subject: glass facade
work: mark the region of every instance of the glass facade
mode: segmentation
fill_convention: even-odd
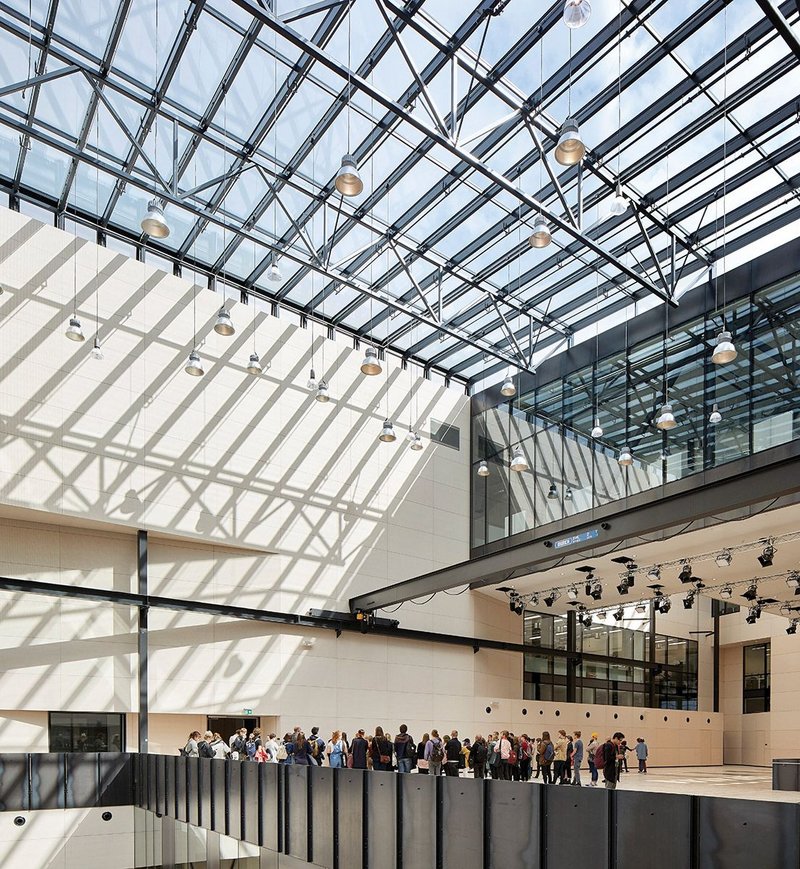
[[[653,704],[656,708],[697,710],[698,684],[698,645],[696,641],[655,634],[655,655],[651,661],[650,650],[649,616],[643,615],[640,628],[629,628],[596,620],[587,628],[577,622],[575,655],[579,660],[576,672],[576,702],[641,707],[650,706],[651,684],[653,691]],[[565,616],[526,612],[524,616],[524,643],[532,647],[531,652],[525,654],[524,673],[524,698],[532,700],[567,701],[567,656],[557,652],[567,652],[567,620]]]
[[[669,330],[667,342],[659,335],[629,347],[627,352],[605,358],[473,416],[472,544],[474,548],[586,511],[799,438],[800,408],[795,399],[795,376],[800,354],[796,338],[800,324],[800,277],[795,277],[736,301],[725,308],[725,319],[740,352],[734,362],[717,367],[709,358],[723,320],[719,312]],[[654,425],[666,394],[672,403],[678,426],[667,434]],[[519,474],[509,469],[511,450],[521,447],[530,469]],[[625,469],[616,460],[623,445],[630,446],[635,462]],[[718,404],[723,420],[715,426],[708,421],[714,404]],[[590,435],[596,415],[604,435],[594,440]],[[483,459],[489,464],[489,477],[479,477],[476,470]]]
[[[770,642],[764,642],[743,647],[743,713],[770,712]]]
[[[49,716],[49,752],[119,752],[124,750],[125,743],[124,714],[118,713],[89,713],[51,712]]]

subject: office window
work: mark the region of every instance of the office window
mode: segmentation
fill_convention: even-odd
[[[770,710],[770,643],[766,642],[743,647],[743,713],[749,713],[766,712]]]
[[[125,749],[124,713],[85,713],[51,712],[49,716],[49,752],[119,752]]]

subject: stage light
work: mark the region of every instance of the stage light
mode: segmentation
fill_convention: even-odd
[[[620,595],[627,595],[629,588],[627,582],[624,580],[617,585],[617,590]]]
[[[681,583],[687,583],[691,581],[692,577],[692,570],[690,562],[683,562],[678,577]]]
[[[600,583],[595,583],[590,594],[592,598],[596,601],[600,600],[602,597],[602,587]]]
[[[635,583],[635,573],[630,569],[625,576],[625,582],[629,588],[633,587]]]
[[[730,565],[732,560],[732,556],[730,550],[725,549],[716,556],[715,560],[718,567],[726,567]]]
[[[567,595],[570,600],[575,600],[578,596],[578,591],[577,587],[573,585],[567,590]]]
[[[773,565],[773,559],[776,549],[770,542],[764,548],[761,555],[758,556],[758,561],[762,567],[769,567]]]
[[[695,592],[689,592],[683,599],[683,604],[684,608],[688,610],[692,609],[694,602],[695,596]]]
[[[746,600],[751,601],[755,600],[758,595],[757,585],[753,582],[748,588],[742,595]]]
[[[800,574],[795,571],[791,571],[786,579],[786,583],[789,588],[795,589],[795,594],[797,594],[800,587]]]
[[[655,581],[659,581],[661,577],[661,571],[659,566],[654,566],[649,569],[647,574],[648,578]]]
[[[624,615],[624,609],[621,605],[613,614],[614,621],[619,621],[623,619]]]
[[[727,585],[720,590],[720,597],[724,600],[729,600],[732,596],[732,590],[731,586]]]
[[[793,618],[790,623],[790,625],[786,628],[786,632],[788,635],[792,635],[796,634],[797,630],[798,620],[797,618]]]

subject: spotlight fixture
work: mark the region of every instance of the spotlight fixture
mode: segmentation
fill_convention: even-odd
[[[749,601],[755,601],[758,595],[757,585],[753,582],[748,588],[742,595],[745,599]]]
[[[748,608],[748,614],[746,620],[747,624],[753,625],[760,617],[761,611],[759,605],[754,605]]]
[[[529,243],[532,248],[543,248],[549,245],[552,239],[551,232],[547,219],[542,214],[538,214],[534,219],[532,235],[529,238]]]
[[[582,623],[586,628],[590,628],[593,620],[591,614],[588,613],[583,616]]]
[[[513,397],[516,393],[516,387],[512,378],[511,375],[507,375],[502,385],[500,392],[505,397]]]
[[[628,595],[629,587],[626,581],[624,580],[617,585],[617,590],[620,595]]]
[[[586,149],[581,137],[577,119],[570,117],[564,121],[555,151],[555,158],[558,163],[565,166],[577,165],[585,155]]]
[[[196,349],[193,349],[190,353],[184,369],[189,375],[199,377],[204,375],[204,369],[199,355]]]
[[[628,201],[623,195],[620,183],[618,182],[616,186],[615,193],[610,202],[610,213],[616,216],[624,214],[628,208]]]
[[[621,605],[613,614],[613,618],[617,621],[621,621],[624,617],[624,609]]]
[[[557,489],[554,483],[551,483],[547,495],[547,499],[554,500],[558,498],[558,494]]]
[[[231,336],[235,333],[235,328],[233,324],[229,313],[224,306],[219,310],[214,328],[215,333],[228,337]]]
[[[146,213],[142,219],[140,224],[142,232],[154,238],[161,239],[167,238],[170,234],[170,228],[165,218],[164,209],[165,205],[164,201],[158,198],[155,198],[148,203],[148,208]]]
[[[525,608],[525,603],[522,598],[518,598],[514,603],[514,611],[519,615],[523,615]]]
[[[626,444],[621,450],[618,457],[618,462],[621,466],[626,467],[632,465],[633,461],[633,457],[630,449]]]
[[[590,595],[596,602],[602,598],[602,587],[599,582],[595,582],[593,586]]]
[[[648,570],[647,575],[648,579],[651,579],[657,582],[661,579],[661,571],[659,566],[653,566]]]
[[[279,283],[282,279],[282,274],[278,265],[277,260],[274,256],[267,270],[267,276],[268,280],[274,283]]]
[[[95,337],[93,345],[91,352],[91,358],[95,360],[101,361],[104,359],[104,355],[101,346],[97,337]]]
[[[642,614],[646,613],[646,606],[644,603],[640,603],[635,606],[635,612],[638,614]]]
[[[798,589],[800,588],[800,574],[796,571],[791,571],[786,579],[786,583],[789,588]],[[799,593],[796,590],[795,593]]]
[[[732,589],[730,585],[725,585],[727,586],[722,587],[719,592],[720,596],[723,600],[729,600],[732,596]]]
[[[668,431],[674,429],[677,425],[673,412],[672,406],[667,400],[661,407],[660,413],[656,421],[656,427],[662,431]]]
[[[571,487],[567,486],[564,497],[564,500],[568,501],[572,501],[573,499],[573,493]]]
[[[410,449],[413,451],[421,451],[424,449],[424,445],[422,439],[419,434],[415,434],[414,438],[410,445]]]
[[[671,608],[671,602],[668,597],[664,596],[660,602],[660,613],[665,614],[669,612]]]
[[[597,619],[603,621],[606,619],[606,615],[607,615],[605,611],[600,611],[595,614],[595,615]]]
[[[317,388],[317,380],[315,371],[313,367],[310,370],[309,377],[307,381],[307,387],[311,392]]]
[[[694,606],[695,592],[691,590],[683,599],[683,605],[685,609],[690,610]]]
[[[488,477],[490,474],[490,470],[488,464],[486,460],[482,460],[478,466],[477,473],[479,477]]]
[[[260,376],[263,372],[263,368],[260,362],[259,356],[255,351],[250,355],[246,370],[248,373],[254,376]]]
[[[578,591],[577,587],[573,585],[567,591],[567,595],[570,600],[575,600],[578,596]]]
[[[384,420],[381,434],[379,436],[379,441],[386,443],[391,443],[397,440],[392,422],[388,418]]]
[[[590,436],[594,439],[600,439],[603,435],[603,429],[600,423],[599,417],[596,416],[594,420],[594,426],[591,431]]]
[[[350,154],[345,154],[342,158],[340,167],[335,178],[335,186],[338,192],[344,196],[350,197],[357,196],[363,191],[363,182],[360,176],[357,162],[354,156]]]
[[[716,556],[715,560],[718,567],[726,567],[730,565],[732,560],[732,555],[729,549],[725,549]]]
[[[560,593],[556,590],[552,590],[548,595],[543,598],[543,601],[547,607],[552,607],[555,601],[560,597]]]
[[[74,313],[70,319],[65,333],[66,337],[75,342],[83,342],[85,338],[82,328],[81,322],[76,313]]]
[[[513,452],[510,464],[510,469],[518,473],[521,473],[529,469],[529,465],[525,457],[521,447],[517,446]]]
[[[786,630],[786,634],[793,635],[797,633],[798,622],[800,622],[800,619],[796,618],[793,618],[790,623]]]
[[[316,388],[315,399],[317,402],[326,403],[330,401],[329,391],[327,382],[322,378],[318,383]]]
[[[365,352],[365,357],[360,367],[362,374],[369,376],[379,375],[382,371],[382,365],[379,358],[377,348],[368,345]]]
[[[769,567],[773,565],[773,558],[776,550],[772,543],[767,543],[764,548],[761,555],[758,556],[758,561],[762,567]]]
[[[711,425],[715,425],[719,424],[722,420],[722,415],[719,410],[717,403],[714,403],[711,413],[708,420]]]
[[[685,560],[682,564],[678,577],[681,583],[687,583],[691,581],[692,577],[692,571],[691,564]]]
[[[566,0],[563,13],[563,19],[566,26],[572,29],[578,28],[584,25],[588,20],[591,14],[591,5],[590,0]]]
[[[713,363],[718,364],[725,364],[734,361],[737,357],[738,353],[732,341],[732,334],[728,331],[724,329],[718,335],[714,350],[711,358]]]
[[[634,587],[635,582],[635,574],[633,571],[629,570],[625,576],[624,580],[628,588]]]

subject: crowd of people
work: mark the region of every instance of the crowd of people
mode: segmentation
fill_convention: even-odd
[[[538,779],[544,784],[583,786],[582,771],[585,767],[589,775],[586,786],[597,787],[601,771],[605,787],[613,790],[623,773],[628,771],[628,753],[635,753],[641,774],[647,774],[648,746],[643,738],[638,738],[635,747],[630,747],[621,731],[601,741],[595,731],[585,743],[581,730],[559,730],[553,740],[547,730],[538,738],[505,730],[460,740],[457,729],[443,736],[435,728],[416,741],[403,723],[394,737],[378,725],[368,737],[361,728],[351,740],[345,732],[335,730],[328,741],[319,735],[319,727],[312,727],[308,738],[299,726],[279,740],[274,732],[265,737],[258,727],[249,733],[246,727],[238,730],[226,742],[218,733],[193,731],[180,753],[186,756],[243,761],[338,767],[436,775],[457,776],[472,773],[473,777],[525,782]]]

